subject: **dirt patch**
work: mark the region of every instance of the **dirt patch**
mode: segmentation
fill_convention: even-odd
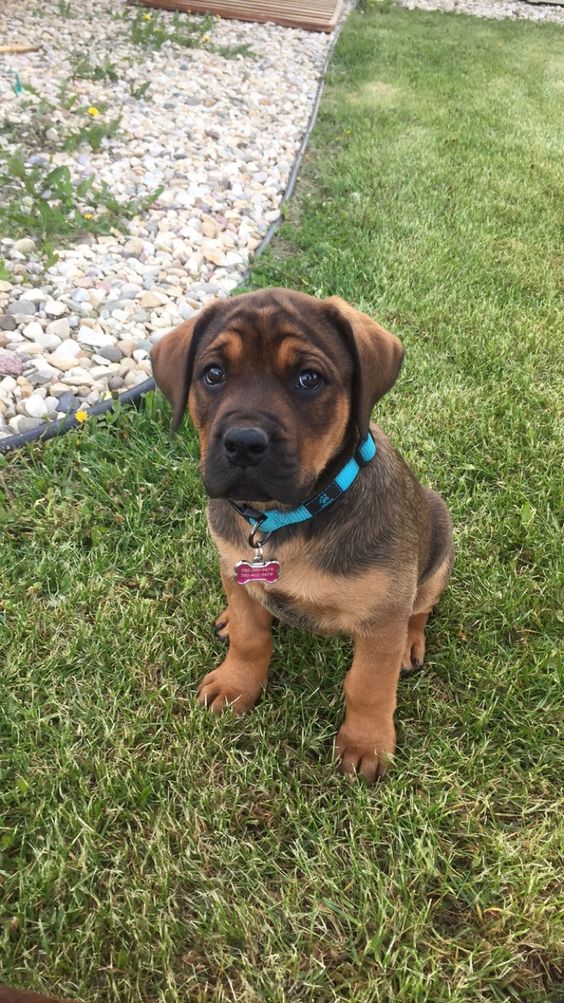
[[[381,81],[369,81],[361,89],[351,96],[352,103],[369,103],[381,105],[387,105],[395,103],[401,96],[402,93],[400,89],[388,83]]]

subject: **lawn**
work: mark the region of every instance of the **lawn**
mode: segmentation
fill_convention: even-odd
[[[430,627],[427,668],[399,686],[397,761],[384,782],[372,788],[339,776],[331,763],[331,743],[342,717],[341,683],[351,644],[280,629],[269,692],[250,717],[213,719],[194,703],[195,684],[223,655],[210,624],[223,605],[216,557],[207,536],[194,433],[168,437],[168,406],[153,396],[143,412],[126,411],[0,461],[2,539],[0,741],[0,974],[7,982],[102,1003],[180,1003],[186,1001],[354,1001],[358,1003],[463,1003],[561,1000],[562,909],[559,904],[563,804],[556,618],[559,548],[556,517],[561,450],[555,420],[560,399],[557,196],[562,180],[557,134],[562,92],[561,28],[398,10],[385,3],[350,17],[338,45],[318,121],[284,229],[250,277],[252,285],[286,284],[318,295],[341,294],[401,335],[408,353],[401,377],[377,417],[419,476],[446,496],[455,522],[458,554],[452,582]]]

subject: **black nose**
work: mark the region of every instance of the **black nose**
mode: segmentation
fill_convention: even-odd
[[[234,426],[226,430],[223,436],[223,446],[230,461],[236,465],[245,466],[255,463],[265,451],[269,443],[269,438],[266,432],[259,427],[244,427]]]

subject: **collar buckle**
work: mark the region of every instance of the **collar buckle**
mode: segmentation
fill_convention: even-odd
[[[248,538],[248,542],[250,547],[256,550],[259,557],[262,557],[262,548],[271,536],[271,532],[267,532],[258,539],[257,538],[257,533],[260,532],[261,523],[265,520],[266,516],[265,514],[260,514],[260,518],[255,523],[252,528]]]

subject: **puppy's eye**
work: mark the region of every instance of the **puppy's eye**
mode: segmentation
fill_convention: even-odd
[[[319,374],[312,370],[304,370],[299,375],[297,379],[297,385],[299,389],[307,391],[317,391],[323,384],[323,379]]]
[[[204,380],[207,385],[214,386],[219,385],[225,382],[226,376],[224,369],[219,364],[212,364],[205,369],[204,374]]]

